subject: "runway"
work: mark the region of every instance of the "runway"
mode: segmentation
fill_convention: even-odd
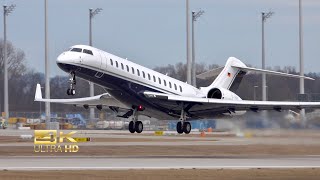
[[[89,137],[93,139],[89,142],[79,143],[80,152],[74,153],[34,153],[33,145],[34,145],[33,139],[21,139],[19,135],[33,135],[33,130],[23,131],[6,130],[0,132],[0,170],[21,171],[25,170],[31,172],[41,170],[42,172],[55,170],[68,171],[89,170],[83,172],[88,172],[94,170],[157,170],[170,171],[171,169],[202,170],[217,170],[224,169],[228,170],[245,169],[252,171],[254,169],[283,169],[320,168],[320,149],[319,132],[310,131],[268,132],[259,131],[252,133],[253,135],[240,137],[227,133],[221,132],[209,133],[204,137],[200,137],[198,133],[193,133],[183,136],[170,133],[170,132],[163,136],[156,136],[151,132],[147,132],[140,134],[132,134],[122,131],[100,131],[82,130],[77,132],[77,136],[82,137]]]
[[[147,131],[140,134],[131,134],[127,131],[115,131],[109,130],[105,131],[101,130],[79,130],[76,134],[77,137],[90,137],[93,142],[85,143],[81,143],[81,146],[126,146],[130,147],[135,146],[210,146],[233,145],[320,145],[320,141],[316,140],[320,138],[320,133],[316,132],[309,133],[295,131],[284,134],[275,131],[267,132],[256,132],[254,138],[236,137],[234,134],[226,132],[221,132],[207,133],[207,136],[203,138],[200,137],[199,132],[193,132],[189,135],[181,135],[173,134],[173,132],[165,132],[170,135],[160,136],[155,136],[153,131]],[[0,137],[18,137],[22,135],[34,135],[34,130],[9,130],[1,131],[0,129]],[[26,147],[33,146],[32,140],[28,141],[26,140],[19,142],[0,142],[0,147],[15,146],[22,146]],[[114,141],[95,141],[100,138],[114,139]],[[124,141],[117,141],[120,139],[127,139]],[[67,130],[64,132],[68,132],[71,130]]]
[[[146,156],[127,158],[129,157],[106,157],[100,156],[92,157],[88,156],[50,157],[32,157],[22,156],[20,157],[0,157],[0,170],[117,170],[140,169],[242,169],[265,168],[320,168],[320,156],[314,156],[278,157],[258,157],[254,158],[250,157],[235,156],[231,157],[215,157],[211,158],[205,157],[201,158],[185,157],[182,156],[178,157],[144,157]]]

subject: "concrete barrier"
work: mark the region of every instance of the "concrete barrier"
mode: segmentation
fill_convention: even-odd
[[[30,130],[30,127],[19,127],[16,129],[21,130]]]
[[[32,139],[33,136],[31,135],[20,135],[20,138],[23,139]]]

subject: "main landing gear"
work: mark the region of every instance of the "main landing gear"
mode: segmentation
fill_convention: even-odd
[[[180,120],[177,124],[176,129],[179,134],[186,133],[184,134],[189,134],[191,131],[191,123],[186,121],[187,120],[186,113],[182,104],[181,117],[180,115]]]
[[[184,134],[189,134],[191,131],[191,126],[190,122],[183,122],[181,121],[177,123],[177,127],[176,128],[178,129],[176,129],[179,134],[186,133]]]
[[[76,93],[75,87],[76,83],[75,72],[71,71],[69,76],[70,76],[69,80],[70,86],[67,90],[67,95],[75,95]]]
[[[132,121],[130,121],[129,125],[129,129],[130,133],[136,133],[134,132],[141,133],[143,130],[143,123],[140,121],[138,121],[137,110],[137,108],[136,108],[133,110]]]

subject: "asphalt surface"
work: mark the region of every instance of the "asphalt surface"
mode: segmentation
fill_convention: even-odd
[[[256,154],[255,156],[247,156],[241,155],[237,156],[205,156],[186,156],[182,154],[178,156],[164,156],[158,157],[145,154],[145,156],[119,156],[115,157],[101,156],[65,156],[61,157],[45,156],[0,156],[0,170],[98,170],[103,170],[150,169],[240,169],[263,168],[320,168],[320,155],[286,156],[261,156]],[[79,144],[79,146],[127,146],[128,150],[134,146],[178,146],[182,148],[186,146],[190,146],[223,145],[255,145],[259,146],[268,145],[320,145],[320,135],[317,131],[314,135],[313,131],[310,136],[304,132],[300,132],[298,136],[291,132],[284,134],[276,134],[272,131],[263,137],[258,135],[252,138],[238,137],[208,137],[202,138],[198,136],[182,136],[171,134],[164,136],[152,136],[152,132],[148,134],[132,135],[123,131],[107,131],[78,131],[77,133],[80,137],[101,138],[127,138],[128,142],[92,142]],[[34,131],[28,130],[9,130],[7,131],[0,131],[0,136],[10,136],[33,135]],[[26,142],[6,142],[0,143],[0,147],[27,146],[33,146],[33,140]],[[159,139],[169,139],[178,141],[138,141],[130,138]]]
[[[275,131],[270,131],[267,136],[259,132],[261,135],[255,136],[254,138],[240,137],[221,137],[221,135],[230,135],[231,133],[220,132],[206,133],[213,136],[208,136],[204,138],[198,136],[199,132],[194,132],[190,133],[194,136],[178,135],[177,136],[176,132],[167,132],[166,131],[167,135],[161,136],[154,136],[152,131],[148,132],[148,131],[142,133],[138,135],[136,134],[130,134],[127,130],[121,131],[114,131],[110,130],[106,131],[100,130],[80,130],[74,135],[77,137],[89,137],[93,139],[93,142],[87,143],[81,143],[81,146],[191,146],[232,145],[320,145],[320,141],[318,140],[320,137],[319,131],[311,136],[306,135],[305,136],[303,132],[299,132],[299,136],[296,136],[293,131],[287,135],[280,135]],[[1,131],[0,129],[0,136],[17,136],[26,135],[33,136],[35,131],[31,130],[7,130]],[[123,138],[128,139],[128,142],[95,142],[94,139],[96,138],[114,138],[112,139]],[[32,142],[18,142],[20,143],[2,142],[0,146],[33,146]],[[130,139],[150,139],[150,141],[134,141],[130,141]],[[164,141],[152,141],[152,139],[163,139]],[[166,140],[178,140],[176,141],[165,141]]]
[[[263,157],[259,158],[241,157],[208,158],[204,157],[203,158],[181,157],[166,157],[156,158],[136,157],[132,158],[120,157],[113,158],[109,157],[64,157],[28,157],[25,156],[21,157],[0,157],[0,170],[75,170],[105,170],[109,169],[115,170],[138,169],[240,169],[263,168],[320,168],[320,156],[283,157]]]

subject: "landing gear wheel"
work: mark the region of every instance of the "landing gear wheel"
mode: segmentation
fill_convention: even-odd
[[[136,124],[132,121],[130,121],[129,126],[129,132],[131,133],[135,133],[135,129],[134,124]]]
[[[191,126],[190,122],[184,122],[183,127],[183,131],[185,134],[189,134],[191,131]]]
[[[143,123],[141,121],[137,121],[135,124],[135,130],[137,133],[141,133],[143,130]]]
[[[76,93],[75,89],[71,89],[71,95],[75,95]]]
[[[179,134],[182,134],[183,133],[183,129],[181,121],[177,123],[176,129]]]
[[[76,93],[75,89],[69,89],[71,88],[67,89],[67,95],[75,95]]]

